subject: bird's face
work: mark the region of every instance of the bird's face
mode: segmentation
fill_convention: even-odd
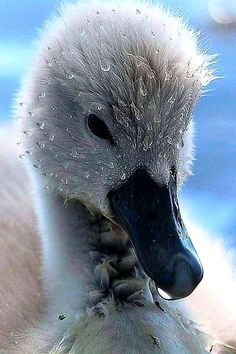
[[[59,33],[42,47],[34,68],[26,81],[20,104],[25,140],[26,153],[37,171],[44,176],[46,190],[56,190],[68,200],[72,198],[78,199],[92,212],[102,214],[122,227],[129,235],[144,270],[155,282],[157,286],[174,298],[180,298],[189,295],[201,280],[203,272],[200,262],[182,221],[177,200],[177,189],[188,174],[192,153],[190,116],[194,105],[199,96],[202,85],[201,77],[195,59],[191,62],[182,51],[165,45],[166,35],[162,38],[156,36],[160,30],[154,21],[149,23],[149,33],[138,19],[128,33],[127,24],[130,18],[124,13],[111,22],[110,15],[105,16],[101,26],[96,14],[85,27],[84,16],[78,25],[77,32],[72,34],[68,28],[64,29],[63,37],[58,39]],[[184,31],[180,25],[179,31]]]

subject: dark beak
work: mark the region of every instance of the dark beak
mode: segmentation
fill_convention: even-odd
[[[152,179],[144,168],[137,170],[128,180],[117,189],[110,191],[108,195],[115,220],[125,229],[129,236],[135,249],[138,258],[145,272],[155,283],[157,287],[161,289],[173,299],[178,299],[183,298],[192,293],[203,277],[203,269],[197,254],[184,226],[180,213],[177,198],[177,188],[175,179],[172,175],[169,185],[159,185]]]

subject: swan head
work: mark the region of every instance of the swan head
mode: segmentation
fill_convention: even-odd
[[[153,279],[157,286],[175,299],[189,295],[199,283],[203,274],[202,266],[181,219],[177,197],[178,188],[189,174],[192,156],[192,131],[191,114],[204,86],[211,80],[211,73],[208,68],[209,58],[198,49],[196,36],[182,24],[181,20],[154,5],[121,2],[119,6],[111,3],[74,4],[63,9],[61,15],[50,23],[42,35],[34,62],[19,94],[17,114],[21,119],[25,150],[24,154],[35,168],[35,173],[43,177],[45,188],[62,194],[66,200],[77,199],[93,213],[101,214],[122,227],[128,233],[144,271]]]

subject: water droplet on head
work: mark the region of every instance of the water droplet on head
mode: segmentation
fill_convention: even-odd
[[[36,144],[41,148],[45,148],[45,143],[43,142],[37,142]]]
[[[41,167],[41,165],[37,163],[34,163],[33,166],[34,167],[38,169],[42,168]]]
[[[105,59],[101,59],[100,62],[101,69],[106,72],[110,70],[111,66],[110,68],[110,63],[109,61]]]
[[[26,103],[24,102],[19,102],[19,105],[23,108],[27,107],[26,106]]]
[[[53,141],[55,137],[53,133],[47,133],[49,132],[45,133],[45,136],[51,141]]]
[[[32,155],[33,152],[32,149],[29,149],[25,151],[26,154],[31,155]]]
[[[30,129],[26,129],[24,132],[24,133],[27,137],[31,137],[32,133]]]
[[[46,93],[43,93],[43,92],[39,94],[38,97],[40,99],[42,99],[46,97]]]
[[[32,117],[32,119],[35,115],[36,114],[32,111],[27,112],[29,113],[30,117]]]
[[[35,124],[39,127],[37,128],[44,129],[45,123],[41,121],[42,122],[38,122]]]

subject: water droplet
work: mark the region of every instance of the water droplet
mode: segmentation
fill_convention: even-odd
[[[109,168],[114,168],[114,163],[112,162],[110,162],[107,164]]]
[[[56,136],[52,133],[47,133],[49,132],[45,133],[45,136],[51,141],[53,141],[55,137]]]
[[[44,190],[49,190],[50,188],[50,186],[49,185],[45,185],[44,188]]]
[[[45,148],[45,143],[43,142],[37,142],[37,145],[41,148]]]
[[[26,129],[24,132],[24,133],[27,137],[31,137],[32,133],[30,129]]]
[[[20,159],[24,159],[25,158],[25,154],[20,154],[19,157]]]
[[[46,93],[43,93],[43,92],[39,94],[38,97],[40,99],[44,99],[46,97]]]
[[[121,180],[125,180],[126,176],[126,173],[123,173],[121,176]]]
[[[100,111],[102,110],[102,106],[98,106],[97,108],[99,112]]]
[[[78,158],[79,156],[79,152],[78,154],[77,147],[76,149],[75,147],[71,149],[71,156],[74,157]]]
[[[29,149],[25,151],[26,154],[31,155],[32,155],[33,152],[32,149]]]
[[[137,16],[141,15],[141,11],[138,9],[136,9],[136,15],[139,15]]]
[[[110,65],[109,61],[105,59],[101,59],[100,62],[101,69],[106,72],[110,70]]]
[[[68,73],[67,76],[68,79],[70,80],[74,78],[74,75],[72,73]]]
[[[26,106],[26,103],[24,102],[19,102],[19,105],[23,108],[27,107]]]
[[[42,122],[38,122],[35,124],[39,127],[37,128],[44,129],[45,123],[41,121]]]
[[[134,102],[132,102],[131,105],[130,105],[134,113],[135,117],[137,120],[141,120],[143,118],[142,114],[139,109],[135,106]]]
[[[32,119],[35,115],[36,114],[32,111],[27,112],[29,113],[30,117],[32,117]]]
[[[88,172],[85,174],[85,178],[87,179],[91,176]]]
[[[160,288],[157,288],[158,293],[163,299],[167,300],[171,300],[172,299],[170,295],[169,295]]]
[[[153,140],[151,140],[149,136],[146,136],[143,141],[143,150],[146,151],[152,146],[153,142]]]
[[[144,63],[144,62],[142,57],[137,57],[139,58],[136,58],[137,67],[141,67]]]
[[[147,94],[147,89],[144,83],[142,78],[140,78],[139,85],[139,90],[142,96],[145,97]]]
[[[153,38],[156,36],[154,32],[152,30],[151,35]]]
[[[158,115],[156,115],[153,119],[155,123],[160,123],[161,121],[161,117]]]
[[[37,163],[36,163],[32,165],[34,166],[33,167],[37,168],[38,169],[42,168],[41,167],[41,165]]]
[[[148,71],[147,75],[149,79],[153,79],[152,80],[155,78],[155,74],[154,71]]]
[[[50,108],[51,111],[54,111],[55,109],[52,105]]]
[[[125,39],[127,39],[127,35],[128,34],[124,33],[122,34]]]
[[[156,104],[154,98],[152,98],[152,99],[148,104],[148,109],[151,110],[155,110],[156,108]]]

